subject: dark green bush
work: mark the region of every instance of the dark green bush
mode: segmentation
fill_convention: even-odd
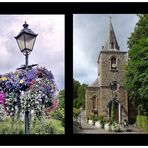
[[[144,130],[144,132],[148,132],[148,116],[137,116],[136,122],[138,127]]]

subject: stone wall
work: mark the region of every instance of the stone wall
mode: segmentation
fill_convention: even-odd
[[[90,114],[92,112],[91,107],[91,102],[92,104],[91,99],[95,94],[96,98],[96,105],[98,108],[99,94],[99,87],[88,87],[86,91],[85,100],[85,104],[86,118],[86,120],[89,115],[89,112]]]
[[[103,113],[107,118],[108,114],[108,105],[109,101],[113,100],[112,99],[115,95],[115,94],[117,95],[117,99],[123,107],[124,111],[123,114],[123,118],[126,118],[127,120],[128,113],[128,109],[127,111],[128,107],[128,104],[126,96],[126,91],[122,88],[124,87],[120,87],[118,91],[114,92],[113,93],[109,87],[101,87],[100,90],[100,98],[99,103],[101,107],[102,108],[100,113]]]
[[[98,65],[100,73],[98,73],[100,78],[100,83],[99,81],[100,87],[100,94],[99,98],[100,113],[102,113],[106,116],[108,116],[108,106],[107,108],[108,103],[115,95],[115,94],[117,95],[117,99],[123,107],[122,118],[128,118],[128,103],[126,95],[126,92],[123,87],[124,86],[125,74],[125,70],[124,70],[127,59],[127,54],[126,52],[112,51],[101,51],[99,58],[99,65]],[[111,57],[115,56],[117,60],[117,66],[116,70],[113,71],[111,68]],[[119,83],[119,88],[118,90],[113,92],[110,87],[110,83],[113,81],[117,81],[118,85]]]
[[[125,74],[125,70],[124,69],[126,63],[127,57],[127,53],[125,52],[113,52],[107,51],[109,52],[101,52],[100,55],[99,65],[100,69],[100,86],[109,86],[110,82],[113,81],[118,81],[122,87],[124,83]],[[111,57],[114,56],[117,58],[117,69],[116,71],[112,71],[111,68]]]

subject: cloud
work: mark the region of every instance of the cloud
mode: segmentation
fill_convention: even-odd
[[[64,38],[65,40],[64,34],[65,30],[64,29],[64,15],[0,15],[0,52],[1,59],[0,66],[0,73],[4,73],[12,71],[19,67],[25,63],[25,59],[23,55],[19,50],[19,48],[14,37],[15,36],[17,36],[19,32],[23,29],[23,25],[25,21],[29,24],[29,28],[34,32],[38,34],[33,51],[32,52],[29,57],[29,64],[39,64],[40,66],[44,66],[52,71],[53,73],[59,89],[63,89],[64,87],[64,54],[64,42],[65,44]]]
[[[78,80],[82,83],[86,83],[88,84],[93,82],[97,77],[98,68],[97,61],[101,47],[102,46],[104,45],[107,34],[109,22],[109,18],[110,14],[74,14],[73,19],[73,56],[74,79]],[[112,22],[113,26],[119,46],[121,51],[126,51],[128,50],[127,46],[127,42],[128,38],[130,35],[134,30],[135,25],[138,20],[138,17],[134,14],[112,14]]]

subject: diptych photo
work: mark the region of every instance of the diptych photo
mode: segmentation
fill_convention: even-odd
[[[0,15],[0,72],[0,135],[59,135],[65,137],[70,135],[77,136],[84,134],[97,134],[97,136],[111,134],[148,134],[148,66],[147,62],[148,58],[148,14],[124,14],[82,13],[71,13],[73,15],[62,14],[22,15]],[[69,63],[73,69],[73,77],[68,78],[69,74],[65,74],[65,70],[67,69],[65,59],[71,60],[69,55],[65,57],[66,50],[71,50],[73,58],[73,62]],[[70,111],[72,115],[65,117],[65,111],[67,105],[72,106]],[[69,79],[67,85],[74,93],[65,92],[65,79]],[[73,39],[73,44],[71,49],[66,40],[67,39]],[[65,125],[68,120],[69,124],[73,123],[73,129],[69,125]],[[65,131],[67,126],[72,129]],[[69,26],[69,31],[64,27]],[[66,99],[70,102],[66,104]],[[72,83],[70,86],[70,80]],[[65,20],[67,17],[68,21]]]

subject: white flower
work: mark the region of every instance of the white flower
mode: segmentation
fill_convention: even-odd
[[[91,125],[93,125],[93,120],[88,120],[88,123]]]
[[[102,128],[103,126],[100,121],[96,121],[98,122],[95,122],[95,126],[98,128]]]
[[[111,130],[115,132],[120,131],[120,127],[118,123],[114,122],[111,126]]]
[[[107,131],[107,132],[111,130],[111,128],[109,124],[110,123],[106,123],[104,126],[105,131]]]

